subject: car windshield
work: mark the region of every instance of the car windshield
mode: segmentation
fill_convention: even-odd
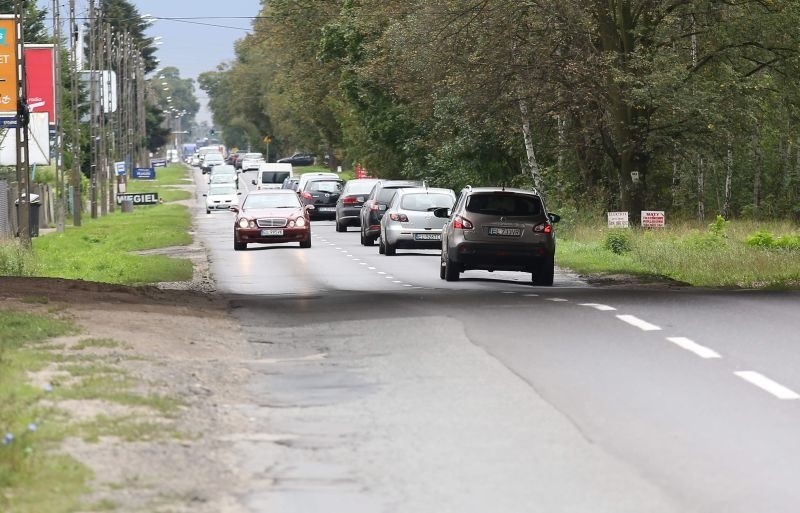
[[[397,188],[401,187],[393,187],[391,188],[384,188],[379,191],[376,198],[377,202],[387,204],[389,203],[396,192]]]
[[[205,159],[207,162],[210,161],[223,161],[223,157],[219,154],[208,154]]]
[[[235,183],[235,176],[232,174],[216,174],[212,175],[210,183],[214,184],[217,183]]]
[[[225,187],[214,187],[210,188],[208,194],[209,196],[224,195],[236,195],[236,188],[232,186],[228,187]]]
[[[246,198],[243,207],[253,209],[268,208],[300,208],[299,200],[296,195],[292,193],[293,194],[279,194],[257,195],[251,195]]]
[[[341,181],[335,180],[316,180],[308,183],[307,190],[314,192],[335,193],[341,192],[343,185]]]
[[[451,208],[454,202],[453,197],[449,195],[440,193],[421,193],[419,194],[408,194],[403,196],[401,203],[401,209],[415,211],[427,211],[434,208]]]
[[[247,153],[249,154],[245,154],[244,158],[249,159],[263,159],[263,158],[262,154],[258,153]]]
[[[475,194],[469,197],[466,206],[467,211],[474,213],[489,215],[512,216],[523,217],[540,215],[542,211],[541,202],[538,197],[518,194],[504,194],[492,193],[490,194]]]
[[[261,172],[261,184],[282,184],[287,177],[289,176],[289,172]]]

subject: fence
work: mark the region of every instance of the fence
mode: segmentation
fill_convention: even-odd
[[[19,197],[18,185],[14,182],[10,183],[6,180],[0,180],[0,238],[10,238],[15,236],[18,230],[18,221],[16,210],[15,202]],[[47,228],[55,223],[55,192],[48,184],[31,184],[31,193],[39,196],[40,205],[38,222],[40,228]]]

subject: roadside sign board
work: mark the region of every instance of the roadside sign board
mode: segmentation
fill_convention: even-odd
[[[121,204],[124,201],[132,201],[134,205],[151,205],[159,203],[158,193],[152,192],[146,192],[144,193],[134,193],[118,194],[116,198],[117,204]]]
[[[15,117],[17,110],[18,99],[17,82],[17,68],[16,47],[17,43],[16,30],[16,23],[13,15],[0,15],[0,113],[9,114]]]
[[[54,44],[26,44],[24,48],[25,66],[26,64],[27,95],[29,107],[32,112],[46,112],[50,123],[55,123],[56,118],[55,91],[55,65]]]
[[[156,173],[154,168],[150,167],[151,168],[134,168],[132,172],[132,179],[141,179],[152,180],[156,179]]]
[[[114,163],[115,172],[117,176],[124,176],[126,173],[126,162],[122,161],[118,162]]]
[[[607,212],[608,220],[608,228],[629,228],[629,214],[626,210],[625,212]]]
[[[665,211],[641,211],[641,226],[649,228],[660,228],[665,227]]]
[[[167,159],[165,158],[156,158],[150,160],[150,167],[166,167],[167,163]]]

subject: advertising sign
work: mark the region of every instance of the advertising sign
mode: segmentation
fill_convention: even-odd
[[[608,220],[608,228],[629,228],[629,214],[626,210],[626,212],[607,212]]]
[[[49,44],[37,45],[31,45],[25,44],[24,49],[26,72],[28,104],[31,112],[46,112],[50,123],[54,123],[56,119],[55,104],[55,69],[54,46]]]
[[[152,192],[146,193],[134,193],[118,194],[116,198],[117,204],[121,204],[124,201],[132,201],[134,205],[150,205],[159,203],[158,193]]]
[[[50,142],[48,116],[42,112],[33,112],[30,116],[30,122],[28,128],[29,164],[50,165]],[[9,166],[15,166],[17,162],[16,147],[16,130],[12,129],[16,126],[16,120],[9,120],[9,125],[5,124],[6,119],[2,119],[3,124],[0,130],[0,165]]]
[[[13,15],[0,15],[0,113],[13,115],[16,116],[18,98],[17,93],[17,81],[16,36],[16,27]]]
[[[150,160],[151,167],[166,167],[167,163],[167,162],[166,158],[158,158]]]
[[[126,173],[126,162],[124,161],[114,162],[115,174],[118,176],[124,176]]]
[[[641,226],[649,228],[661,228],[665,226],[665,211],[641,211]]]
[[[134,168],[132,172],[132,179],[143,179],[152,180],[156,179],[156,173],[154,168]]]
[[[117,83],[116,72],[112,70],[88,70],[79,72],[79,77],[87,91],[87,97],[89,97],[93,79],[96,88],[95,113],[106,112],[104,113],[116,112],[117,108]],[[88,115],[81,121],[89,121]]]

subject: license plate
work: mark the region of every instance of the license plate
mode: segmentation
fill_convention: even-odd
[[[320,212],[331,212],[335,211],[335,207],[320,207],[316,209]]]
[[[520,236],[523,231],[519,228],[510,228],[492,227],[488,227],[488,234],[494,236]]]
[[[283,229],[262,229],[261,232],[261,236],[283,236],[284,232]]]
[[[417,240],[441,240],[441,234],[437,233],[417,233],[415,234],[414,235],[414,239]]]

